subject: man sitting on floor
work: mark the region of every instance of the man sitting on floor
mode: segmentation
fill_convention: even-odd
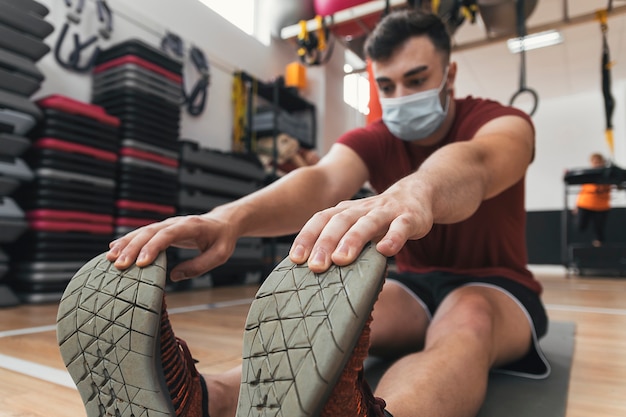
[[[149,265],[170,245],[199,248],[200,255],[173,268],[171,278],[176,281],[196,276],[227,261],[241,236],[277,236],[299,232],[290,251],[291,264],[281,266],[272,275],[293,271],[294,282],[314,280],[316,275],[348,285],[355,285],[338,279],[358,273],[369,287],[379,287],[386,257],[394,257],[398,272],[390,272],[373,310],[371,326],[363,316],[369,315],[374,299],[358,298],[359,307],[354,307],[363,321],[354,334],[355,350],[328,357],[347,366],[317,392],[317,386],[298,379],[282,381],[276,373],[266,377],[249,376],[256,357],[244,358],[243,366],[223,375],[199,376],[183,343],[175,339],[163,309],[160,336],[150,333],[145,351],[155,351],[153,360],[165,376],[154,384],[170,387],[160,398],[178,416],[308,416],[297,404],[303,398],[291,395],[292,384],[307,398],[320,399],[310,413],[323,416],[474,417],[485,397],[489,371],[494,368],[507,368],[522,373],[536,368],[545,373],[537,340],[547,332],[547,319],[540,297],[541,287],[526,267],[524,175],[534,156],[534,130],[530,118],[522,112],[487,99],[453,97],[458,65],[450,61],[451,41],[444,25],[437,16],[409,9],[389,14],[370,35],[365,46],[381,96],[383,120],[346,133],[316,165],[299,168],[262,190],[199,216],[176,217],[138,229],[112,243],[106,259],[87,267],[106,270],[110,280],[116,272],[105,265],[110,261],[119,269],[146,267],[146,275],[162,277],[164,269]],[[369,345],[369,352],[397,359],[379,382],[374,398],[362,381],[360,367]],[[127,402],[139,408],[150,405],[140,396],[111,402],[109,388],[83,388],[83,398],[100,398],[103,410]],[[282,400],[275,403],[268,394],[237,402],[241,390],[253,392],[267,383]],[[265,356],[264,364],[269,363],[270,340],[244,341],[244,348]],[[349,200],[367,180],[379,194],[364,199]],[[315,375],[315,360],[304,366],[303,375]],[[160,307],[160,291],[144,299]],[[132,361],[120,364],[120,371],[132,372]],[[111,384],[111,390],[123,392],[127,385]],[[260,313],[253,303],[250,320]],[[72,309],[68,302],[62,302],[63,312]],[[173,374],[179,375],[180,384],[172,383]],[[354,330],[347,324],[338,333]],[[71,291],[82,285],[76,278]],[[288,301],[276,296],[277,303]]]

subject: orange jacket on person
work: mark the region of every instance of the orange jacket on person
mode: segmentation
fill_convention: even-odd
[[[611,186],[604,184],[583,184],[581,190],[578,195],[576,206],[583,209],[594,211],[605,211],[610,209],[610,198]]]

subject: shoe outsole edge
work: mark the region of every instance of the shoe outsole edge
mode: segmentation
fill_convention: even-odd
[[[377,252],[373,244],[368,244],[354,263],[344,267],[332,266],[326,273],[313,274],[306,265],[295,265],[287,259],[280,263],[262,284],[250,308],[244,331],[242,377],[236,417],[268,416],[285,417],[311,417],[319,415],[354,348],[383,284],[387,263],[386,257]]]
[[[122,271],[117,269],[108,261],[103,253],[85,264],[71,279],[60,301],[57,316],[57,339],[63,360],[80,393],[88,417],[116,416],[121,417],[163,417],[175,415],[161,368],[159,338],[161,309],[166,279],[166,257],[162,252],[155,262],[147,267],[141,268],[134,266]]]

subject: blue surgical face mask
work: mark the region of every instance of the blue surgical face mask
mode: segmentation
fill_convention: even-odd
[[[382,116],[383,121],[393,135],[405,141],[415,141],[427,138],[441,126],[446,117],[449,103],[449,96],[446,94],[445,108],[442,107],[439,95],[447,80],[448,69],[447,67],[441,85],[437,88],[405,96],[394,98],[381,98]]]

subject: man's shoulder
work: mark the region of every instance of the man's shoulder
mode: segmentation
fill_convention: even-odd
[[[380,134],[388,134],[389,131],[384,123],[382,119],[378,119],[361,127],[354,128],[353,131],[373,133]]]
[[[492,99],[469,96],[463,98],[455,99],[456,107],[456,113],[457,123],[462,123],[466,121],[485,123],[497,118],[505,116],[517,116],[522,118],[532,125],[532,121],[529,115],[520,109],[504,104]]]
[[[389,131],[382,120],[383,119],[379,119],[368,124],[364,126],[354,128],[350,130],[344,134],[339,138],[339,143],[343,142],[358,138],[358,139],[377,138],[383,138],[392,135]]]
[[[463,110],[464,112],[477,111],[488,109],[505,109],[512,108],[507,105],[505,105],[495,100],[487,98],[476,97],[469,95],[461,98],[456,98],[455,100],[457,108]]]
[[[479,97],[475,97],[470,95],[465,97],[455,99],[458,114],[486,112],[492,113],[500,113],[503,115],[521,115],[525,117],[529,116],[523,111],[515,107],[500,102],[493,99]]]

